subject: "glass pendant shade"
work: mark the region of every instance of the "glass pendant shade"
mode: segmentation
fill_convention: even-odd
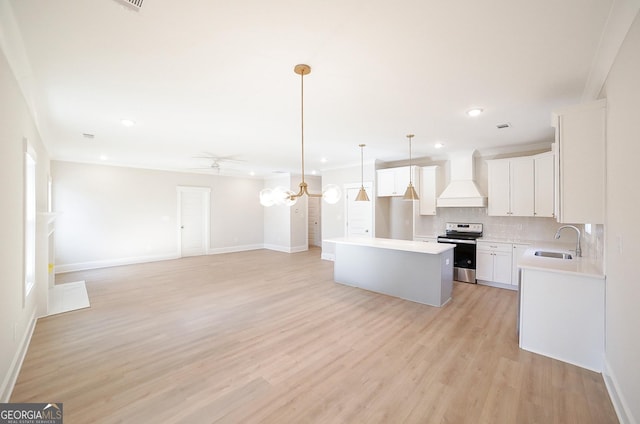
[[[275,203],[273,194],[273,190],[270,188],[266,188],[262,190],[261,189],[259,196],[261,205],[266,207],[270,207],[274,205]]]
[[[322,194],[322,198],[329,204],[335,204],[339,201],[341,196],[341,192],[340,188],[336,185],[332,184],[329,184],[324,187]]]

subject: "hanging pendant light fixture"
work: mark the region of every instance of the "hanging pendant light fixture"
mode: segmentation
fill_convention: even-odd
[[[363,176],[363,148],[367,145],[363,144],[359,144],[359,146],[361,150],[361,187],[355,200],[356,201],[370,201],[369,197],[368,196],[364,187]]]
[[[260,193],[260,201],[263,206],[271,206],[275,204],[283,204],[289,206],[293,205],[305,194],[310,197],[320,197],[330,204],[334,204],[338,202],[341,196],[341,192],[338,186],[332,184],[326,185],[321,194],[309,193],[308,189],[308,185],[305,181],[304,154],[304,76],[309,74],[311,70],[310,66],[305,64],[299,64],[294,67],[294,72],[301,76],[301,177],[302,181],[299,185],[299,190],[297,194],[285,188],[281,187],[263,189]]]
[[[411,141],[415,134],[409,134],[406,136],[409,140],[409,183],[402,200],[419,200],[418,195],[412,183],[412,173],[413,175],[411,164]]]

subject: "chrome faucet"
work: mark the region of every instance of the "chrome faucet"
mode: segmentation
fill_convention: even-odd
[[[582,255],[580,240],[581,234],[580,230],[576,227],[572,225],[564,225],[560,227],[559,227],[556,233],[555,234],[555,239],[559,239],[560,237],[560,231],[565,228],[571,228],[575,230],[577,234],[577,241],[576,250],[575,252],[577,257],[581,257]]]

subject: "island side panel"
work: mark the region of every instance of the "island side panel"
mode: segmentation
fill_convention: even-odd
[[[398,297],[408,300],[434,306],[440,306],[450,299],[453,273],[452,264],[452,249],[439,254],[421,253],[375,247],[337,243],[335,252],[334,273],[334,278],[336,282]]]

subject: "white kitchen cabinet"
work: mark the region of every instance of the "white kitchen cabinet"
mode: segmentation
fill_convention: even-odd
[[[404,167],[401,167],[382,169],[377,170],[377,197],[403,196],[406,190],[410,180],[410,169],[409,165]],[[412,180],[414,186],[418,191],[419,185],[416,176],[416,166],[412,166],[411,169],[413,171]]]
[[[555,217],[555,211],[554,207],[555,199],[555,183],[554,160],[554,154],[551,152],[539,155],[534,157],[534,216],[539,217]]]
[[[420,168],[420,188],[419,193],[420,215],[436,215],[436,207],[437,197],[439,193],[440,185],[439,170],[439,166],[426,166]]]
[[[534,157],[519,157],[515,158],[494,160],[488,161],[488,182],[489,188],[488,215],[495,216],[534,216]]]
[[[513,243],[512,246],[512,269],[511,284],[514,289],[518,290],[518,280],[519,282],[518,273],[518,260],[523,257],[525,253],[531,246],[527,244],[521,244]]]
[[[476,279],[485,281],[510,285],[512,281],[512,250],[513,248],[511,243],[499,243],[478,241],[477,245],[476,254]]]
[[[552,122],[556,130],[556,165],[558,169],[556,185],[557,195],[556,215],[559,223],[583,223],[600,224],[604,223],[605,177],[605,139],[606,99],[596,101],[582,104],[557,111],[552,116]]]

